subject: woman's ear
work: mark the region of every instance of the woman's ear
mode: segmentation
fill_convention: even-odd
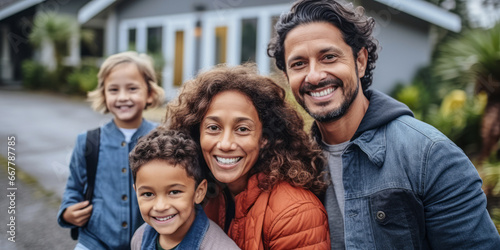
[[[263,137],[262,137],[260,141],[260,149],[262,149],[267,145],[268,141],[268,139]]]
[[[195,191],[195,193],[194,200],[196,204],[200,204],[204,199],[207,191],[207,181],[205,178],[198,186]]]
[[[264,149],[267,144],[267,140],[263,140],[265,141],[261,142],[260,147],[261,150]]]

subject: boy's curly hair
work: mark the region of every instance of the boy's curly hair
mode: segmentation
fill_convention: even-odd
[[[188,176],[192,177],[195,181],[197,186],[204,178],[203,170],[200,167],[198,159],[198,146],[194,140],[188,135],[179,131],[169,130],[162,127],[158,127],[150,132],[145,137],[141,137],[135,147],[129,155],[129,160],[134,182],[135,183],[137,173],[141,166],[153,160],[163,160],[177,167],[181,167],[185,169]]]
[[[321,150],[310,138],[303,129],[304,124],[302,119],[296,111],[285,100],[286,91],[269,78],[258,74],[255,64],[246,64],[240,66],[230,67],[220,65],[206,72],[199,74],[196,78],[185,83],[177,99],[167,105],[166,124],[167,128],[183,131],[189,134],[198,144],[200,139],[200,124],[209,107],[214,96],[225,91],[235,90],[249,97],[257,110],[262,127],[262,138],[267,141],[260,150],[258,160],[248,174],[265,173],[266,179],[260,180],[259,186],[267,191],[280,181],[285,181],[295,186],[302,187],[318,194],[326,188],[323,169],[326,162]],[[200,164],[207,172],[208,168],[200,153]]]

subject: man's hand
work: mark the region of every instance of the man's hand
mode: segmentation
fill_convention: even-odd
[[[90,202],[86,201],[83,201],[70,206],[64,211],[62,216],[63,218],[66,222],[80,227],[84,225],[89,219],[91,215],[92,209],[92,205],[88,206]]]

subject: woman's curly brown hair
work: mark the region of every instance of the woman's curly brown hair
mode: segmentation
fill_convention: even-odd
[[[286,73],[285,52],[284,44],[287,34],[296,27],[303,24],[318,22],[327,22],[335,26],[341,31],[344,40],[351,48],[355,60],[359,52],[364,46],[368,53],[367,67],[365,71],[365,75],[361,78],[362,87],[364,91],[372,84],[373,76],[373,71],[375,68],[375,63],[378,58],[378,41],[371,35],[375,26],[375,20],[369,17],[364,14],[364,8],[360,7],[355,8],[351,5],[344,5],[332,0],[300,0],[295,2],[288,13],[283,13],[275,26],[276,34],[269,43],[267,52],[270,57],[275,58],[276,67]]]
[[[269,190],[280,181],[285,181],[295,186],[302,187],[318,194],[326,188],[323,169],[326,162],[321,150],[303,129],[304,123],[301,117],[285,100],[286,91],[269,78],[258,74],[255,64],[246,64],[241,66],[229,67],[220,65],[206,72],[199,74],[196,78],[185,83],[177,99],[167,105],[166,126],[170,129],[185,131],[195,140],[199,143],[200,135],[200,125],[209,107],[214,96],[224,91],[235,90],[249,97],[257,110],[262,127],[262,138],[266,140],[265,145],[260,149],[259,158],[254,166],[249,172],[250,176],[256,173],[264,173],[266,178],[259,181],[259,187],[265,190]],[[209,169],[202,157],[199,162],[204,168]]]

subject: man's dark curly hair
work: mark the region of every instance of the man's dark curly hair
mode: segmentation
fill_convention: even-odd
[[[378,57],[378,42],[372,35],[373,28],[375,27],[375,19],[365,16],[363,7],[354,8],[352,5],[343,5],[334,0],[299,0],[294,3],[289,13],[283,13],[275,26],[276,34],[269,43],[267,52],[270,57],[275,58],[276,67],[286,73],[285,53],[284,42],[287,35],[294,28],[302,24],[317,22],[327,22],[339,28],[343,36],[343,40],[351,47],[354,58],[356,61],[358,53],[363,47],[367,49],[368,55],[367,67],[365,71],[365,75],[361,79],[363,90],[365,90],[371,85],[373,78],[373,71],[375,68],[375,63]]]
[[[188,176],[194,178],[197,187],[204,178],[205,180],[203,171],[200,167],[198,154],[199,152],[197,144],[189,135],[178,131],[168,130],[162,127],[157,127],[145,136],[140,138],[137,144],[129,155],[129,160],[134,182],[135,184],[137,173],[142,165],[155,160],[162,160],[176,167],[180,167],[185,169]]]
[[[266,178],[259,181],[259,187],[269,191],[278,181],[285,181],[295,186],[302,187],[318,194],[326,187],[323,176],[323,169],[326,162],[321,150],[312,140],[303,129],[304,124],[302,119],[292,106],[285,101],[286,92],[270,78],[258,74],[255,64],[247,64],[239,66],[229,67],[220,65],[208,71],[199,74],[196,78],[185,83],[177,99],[167,105],[166,126],[170,129],[180,130],[190,134],[193,139],[199,143],[200,135],[200,125],[204,116],[209,109],[212,99],[218,94],[225,91],[237,91],[249,97],[258,113],[259,119],[262,124],[262,139],[267,141],[260,150],[257,162],[249,172],[250,176],[257,173],[264,173]],[[209,169],[200,153],[200,163],[204,169]]]

